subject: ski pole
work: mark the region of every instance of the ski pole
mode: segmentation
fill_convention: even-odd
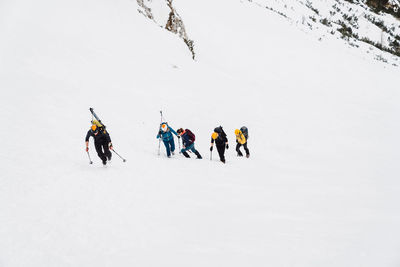
[[[210,161],[212,161],[212,151],[210,151]]]
[[[126,162],[126,159],[125,159],[120,155],[113,149],[111,149],[114,153],[118,155],[123,161],[124,162]]]
[[[161,138],[160,136],[159,141],[158,152],[158,156],[160,156],[160,146],[161,142]]]
[[[159,141],[158,152],[158,156],[160,156],[160,149],[161,139],[162,137],[160,133]],[[161,129],[162,118],[163,116],[162,117],[162,112],[160,109],[160,120],[159,133]]]
[[[89,163],[92,164],[93,163],[90,156],[89,152],[87,150],[87,154],[89,159]]]

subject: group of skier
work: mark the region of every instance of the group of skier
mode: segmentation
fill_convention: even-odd
[[[178,139],[182,138],[182,142],[183,148],[179,151],[187,158],[191,158],[187,151],[191,151],[196,155],[198,159],[203,159],[199,152],[195,148],[194,142],[195,140],[195,135],[188,129],[180,128],[176,131],[172,128],[166,122],[162,122],[158,133],[156,137],[163,141],[165,146],[168,158],[174,155],[175,148],[175,144],[173,134],[177,136]],[[226,162],[225,155],[225,149],[229,149],[229,147],[227,135],[224,131],[222,126],[220,126],[215,128],[211,136],[211,143],[210,150],[212,153],[214,144],[215,143],[219,155],[220,161],[224,163]],[[236,148],[237,154],[240,158],[243,155],[240,149],[242,145],[246,153],[247,158],[251,155],[247,146],[248,132],[247,126],[240,129],[235,129],[236,143],[237,143]]]
[[[167,122],[161,122],[158,133],[156,137],[157,139],[162,140],[165,146],[167,155],[168,158],[175,154],[175,143],[173,135],[182,140],[182,149],[179,147],[179,153],[181,153],[187,158],[191,158],[187,151],[194,153],[197,157],[197,159],[202,159],[202,157],[195,147],[195,135],[188,129],[179,128],[177,131],[170,127]],[[95,148],[99,158],[102,160],[103,165],[107,165],[107,161],[111,161],[112,155],[111,150],[118,155],[125,162],[126,160],[119,155],[113,148],[110,136],[105,127],[94,112],[92,108],[89,109],[94,117],[92,120],[92,125],[86,135],[85,141],[86,145],[86,151],[89,157],[90,163],[92,163],[89,152],[89,138],[93,136]],[[221,162],[226,163],[225,154],[225,149],[229,149],[228,139],[226,134],[221,126],[215,128],[211,136],[211,143],[210,150],[212,156],[213,147],[215,143],[218,153]],[[248,129],[243,127],[235,130],[237,156],[242,157],[243,155],[240,149],[243,145],[247,159],[250,155],[247,145],[248,135]],[[159,154],[160,152],[160,146],[159,148]]]
[[[171,157],[171,152],[174,156],[175,146],[174,139],[172,134],[176,135],[178,139],[182,139],[182,143],[183,147],[180,151],[186,158],[191,158],[187,151],[191,151],[196,155],[198,159],[203,159],[199,152],[195,149],[195,145],[194,143],[195,139],[195,135],[188,129],[180,128],[176,131],[169,126],[165,121],[160,124],[160,129],[158,133],[157,138],[161,138],[166,148],[167,157]]]

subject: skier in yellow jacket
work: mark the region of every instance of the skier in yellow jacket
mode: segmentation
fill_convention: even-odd
[[[243,155],[241,151],[240,152],[240,148],[243,144],[244,149],[246,152],[246,156],[248,159],[250,155],[249,150],[247,147],[247,139],[245,135],[243,134],[241,130],[237,129],[235,131],[236,139],[237,146],[236,144],[236,150],[238,154],[236,154],[240,157],[244,156]]]

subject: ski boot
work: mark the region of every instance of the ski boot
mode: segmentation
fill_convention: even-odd
[[[187,158],[190,158],[189,154],[185,151],[181,153]]]
[[[202,159],[202,157],[198,151],[196,151],[195,154],[197,155],[197,159]]]

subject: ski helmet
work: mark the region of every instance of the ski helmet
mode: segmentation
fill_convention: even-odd
[[[236,137],[237,135],[241,135],[239,134],[241,133],[239,129],[236,129],[235,132]]]
[[[91,127],[91,129],[94,133],[97,129],[97,126],[93,124]]]
[[[165,123],[161,125],[161,128],[163,132],[166,132],[168,129],[168,127],[166,123]]]
[[[211,137],[213,138],[211,139],[215,139],[214,140],[218,138],[218,133],[214,132],[213,132]]]

